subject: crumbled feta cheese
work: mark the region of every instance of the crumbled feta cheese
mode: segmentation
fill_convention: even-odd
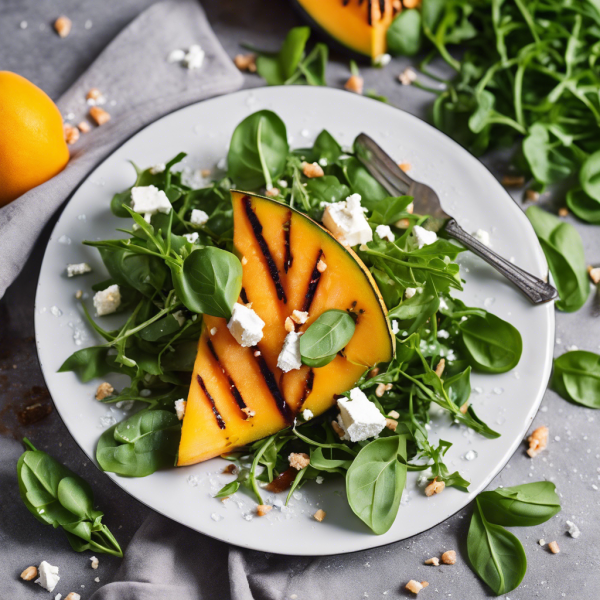
[[[314,417],[314,416],[313,412],[309,409],[304,409],[302,415],[305,421],[308,421]]]
[[[416,244],[418,249],[420,249],[427,245],[433,244],[438,238],[435,232],[429,231],[420,226],[416,225],[412,230],[413,240]]]
[[[186,406],[186,402],[183,398],[181,399],[176,400],[174,404],[176,413],[178,420],[183,420],[185,414]]]
[[[440,306],[439,304],[440,309],[445,310],[449,310],[449,308],[444,298],[440,298]]]
[[[392,333],[395,335],[399,333],[399,328],[398,321],[396,320],[392,320],[391,325]]]
[[[192,243],[192,244],[196,242],[198,240],[199,236],[200,235],[196,232],[192,232],[194,233],[188,233],[184,234],[184,236],[188,242]]]
[[[490,233],[482,229],[478,229],[477,231],[472,234],[474,238],[486,246],[491,247]]]
[[[575,539],[579,537],[581,533],[577,525],[571,521],[566,521],[566,523],[568,527],[568,532],[571,537]]]
[[[408,299],[412,298],[416,293],[418,289],[409,287],[405,289],[405,298]]]
[[[449,338],[449,332],[445,330],[442,329],[438,331],[437,336],[438,338],[447,339]]]
[[[54,600],[61,600],[62,598],[62,594],[58,593],[54,598]],[[72,600],[71,598],[70,600]]]
[[[288,186],[288,184],[286,180],[282,179],[278,181],[277,184],[279,188],[287,188]]]
[[[144,215],[144,219],[149,223],[152,216],[158,212],[168,214],[172,207],[171,203],[163,190],[159,190],[155,185],[145,186],[133,187],[131,191],[131,208],[136,212]]]
[[[284,373],[298,369],[302,366],[300,350],[300,336],[294,331],[288,333],[284,341],[283,346],[279,355],[277,365]]]
[[[91,266],[86,263],[79,263],[75,264],[67,264],[67,276],[72,277],[85,274],[91,272],[92,270]]]
[[[42,561],[38,568],[39,577],[34,581],[49,592],[52,592],[60,579],[58,573],[60,568],[50,565],[47,561]]]
[[[116,283],[103,290],[98,292],[93,296],[93,303],[99,317],[114,313],[117,310],[121,303],[121,295],[119,286]]]
[[[150,173],[154,175],[164,172],[167,166],[163,163],[158,163],[150,168]]]
[[[203,64],[205,56],[205,53],[199,45],[191,45],[188,50],[181,62],[188,70],[192,70],[201,68]]]
[[[203,174],[203,170],[199,168],[193,169],[189,167],[184,167],[180,173],[181,181],[182,184],[192,189],[198,189],[206,187],[210,183],[210,179],[206,178]]]
[[[291,317],[294,322],[298,324],[305,324],[308,318],[308,312],[306,311],[293,310]]]
[[[374,58],[373,63],[374,66],[379,67],[383,67],[390,63],[391,59],[391,55],[387,53],[383,53],[385,54],[381,54]]]
[[[240,303],[236,303],[233,308],[232,315],[227,326],[231,334],[242,347],[250,347],[255,345],[262,339],[265,322],[258,316],[254,310]]]
[[[372,241],[373,237],[372,231],[365,217],[366,210],[361,205],[361,196],[358,194],[353,194],[344,201],[336,202],[325,207],[322,220],[325,227],[334,234],[339,241],[345,245],[354,246]]]
[[[386,239],[391,242],[394,242],[395,236],[391,229],[389,225],[378,225],[375,230],[377,235],[382,239]]]
[[[355,388],[350,391],[350,399],[344,398],[340,398],[337,402],[340,413],[338,417],[338,422],[345,433],[344,439],[348,439],[353,442],[362,441],[378,435],[384,428],[386,424],[386,419],[379,411],[374,403],[370,402],[366,395],[359,388]]]
[[[167,57],[167,62],[170,63],[175,63],[180,62],[184,59],[186,52],[181,49],[175,49],[171,51]]]
[[[191,214],[190,223],[195,226],[200,227],[204,226],[207,222],[209,218],[208,214],[205,211],[197,209],[193,209]]]
[[[173,316],[177,321],[180,327],[182,327],[185,323],[186,319],[185,315],[182,310],[180,310],[173,313],[172,314]]]

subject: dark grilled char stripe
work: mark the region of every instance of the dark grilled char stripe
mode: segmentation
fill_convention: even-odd
[[[284,264],[284,268],[286,275],[289,269],[292,265],[293,259],[291,252],[291,222],[292,214],[289,210],[288,216],[283,228],[284,230],[285,257]]]
[[[275,285],[278,298],[286,304],[287,300],[280,278],[279,272],[270,251],[267,243],[262,234],[262,226],[253,209],[252,208],[250,196],[245,196],[243,199],[245,210],[256,239],[267,264],[270,275]]]
[[[323,255],[323,251],[320,249],[312,272],[305,297],[303,306],[301,311],[308,312],[314,298],[319,281],[322,273],[318,270],[317,266]]]
[[[213,357],[221,369],[223,373],[228,380],[231,393],[240,409],[240,410],[246,408],[247,406],[244,401],[232,378],[229,373],[220,361],[211,340],[207,340],[207,345]],[[247,414],[243,413],[245,418],[247,418]]]
[[[305,386],[303,394],[301,400],[299,404],[298,412],[302,411],[305,402],[312,391],[314,382],[314,372],[312,368],[310,368],[305,381]]]
[[[294,416],[290,407],[285,400],[277,384],[274,374],[269,368],[264,358],[261,353],[259,356],[255,357],[259,366],[261,373],[270,392],[276,404],[278,409],[288,424],[293,423]],[[253,346],[252,350],[255,352],[258,348]]]
[[[226,427],[225,423],[221,415],[217,409],[216,405],[214,400],[208,391],[202,378],[198,373],[197,375],[197,380],[200,386],[211,405],[212,411],[215,416],[218,425],[221,429],[225,429]]]
[[[243,303],[246,304],[248,304],[248,298],[246,292],[244,288],[242,288],[240,292],[240,298],[241,298]]]

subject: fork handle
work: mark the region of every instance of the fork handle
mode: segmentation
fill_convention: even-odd
[[[496,253],[488,247],[462,229],[455,219],[450,218],[445,227],[445,232],[451,237],[457,240],[501,273],[515,285],[529,300],[535,304],[545,303],[554,299],[558,296],[557,290],[547,283],[518,267]]]

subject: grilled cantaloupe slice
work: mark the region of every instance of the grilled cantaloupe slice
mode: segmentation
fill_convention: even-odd
[[[316,417],[334,405],[336,396],[350,389],[368,367],[392,359],[396,337],[390,331],[384,303],[368,270],[352,250],[343,246],[328,232],[309,218],[285,205],[268,198],[233,191],[232,195],[234,212],[234,245],[243,265],[243,286],[240,302],[248,302],[265,323],[263,338],[256,348],[241,347],[230,334],[225,319],[204,316],[205,326],[200,340],[183,425],[177,465],[187,465],[206,460],[269,435],[292,424],[296,413],[309,408]],[[296,331],[304,331],[323,311],[336,308],[353,312],[356,317],[356,331],[346,347],[330,364],[320,368],[305,367],[285,373],[277,368],[277,360],[286,336],[285,322],[294,310],[307,311],[309,316],[305,324],[296,326]]]

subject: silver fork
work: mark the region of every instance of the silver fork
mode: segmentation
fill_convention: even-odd
[[[534,304],[544,303],[555,299],[558,295],[557,290],[547,283],[508,261],[462,229],[455,219],[443,210],[438,196],[432,188],[409,177],[374,140],[362,132],[353,143],[357,158],[377,181],[393,196],[408,195],[414,197],[414,209],[416,214],[431,216],[426,223],[426,228],[436,232],[443,230],[448,236],[457,240],[488,263],[509,280]]]

